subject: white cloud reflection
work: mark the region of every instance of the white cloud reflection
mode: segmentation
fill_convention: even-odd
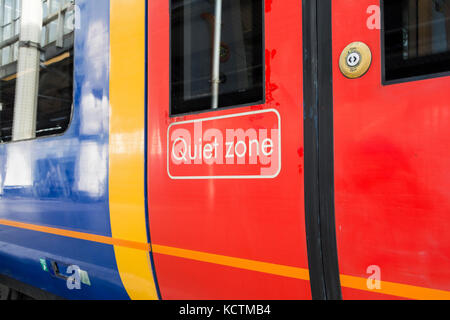
[[[19,143],[13,143],[8,146],[7,150],[6,171],[6,175],[4,183],[4,187],[24,187],[33,185],[33,166],[34,162],[32,158],[32,147],[29,141],[23,141]]]
[[[105,55],[100,53],[105,53],[105,51],[109,50],[109,33],[107,27],[103,21],[96,21],[89,26],[86,42],[86,60],[89,64],[91,74],[90,81],[94,81],[96,83],[103,81],[106,75],[108,68],[109,63],[107,58],[105,60]]]
[[[108,116],[109,102],[107,97],[98,98],[94,96],[90,89],[85,87],[83,90],[88,92],[83,94],[81,101],[81,124],[80,133],[83,135],[97,135],[103,132],[107,132],[108,126]]]
[[[93,197],[100,197],[105,193],[107,173],[107,152],[108,150],[106,145],[100,144],[94,141],[81,141],[79,160],[77,164],[76,175],[76,188],[80,191],[86,192]]]

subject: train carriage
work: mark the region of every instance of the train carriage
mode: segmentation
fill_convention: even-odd
[[[140,299],[450,299],[450,240],[447,234],[450,190],[450,111],[450,1],[446,0],[89,0],[0,0],[0,293],[4,298]]]

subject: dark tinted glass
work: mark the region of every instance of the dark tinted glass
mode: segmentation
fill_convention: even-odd
[[[38,103],[36,127],[36,137],[63,133],[67,128],[70,122],[72,106],[73,80],[73,57],[68,58],[42,69],[40,73]],[[13,118],[16,78],[9,80],[0,80],[0,100],[3,106],[0,116],[0,127],[2,130],[0,138],[0,142],[8,142],[12,140],[12,134]]]
[[[385,52],[385,80],[388,81],[411,77],[422,76],[450,71],[450,0],[384,0],[383,5]]]
[[[215,37],[215,14],[216,0],[171,0],[171,115],[213,109],[212,101],[213,97],[212,80],[214,66],[213,59],[213,44]],[[261,103],[264,97],[263,76],[264,69],[263,58],[263,0],[222,0],[222,6],[220,44],[219,91],[218,104],[219,108],[246,104]]]

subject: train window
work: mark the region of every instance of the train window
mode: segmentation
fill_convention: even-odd
[[[171,115],[181,114],[233,106],[262,103],[264,99],[264,90],[263,81],[264,77],[263,22],[263,0],[171,0]]]
[[[75,6],[73,0],[0,0],[0,143],[22,140],[63,133],[68,127],[71,118],[73,94],[73,69],[74,17]]]
[[[450,71],[450,0],[383,0],[383,8],[385,61],[384,80],[389,81],[413,77],[421,77],[445,73]]]

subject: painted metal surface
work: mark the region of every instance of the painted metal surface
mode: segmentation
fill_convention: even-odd
[[[146,124],[145,95],[145,34],[146,21],[145,1],[139,0],[111,0],[111,47],[110,106],[111,110],[110,121],[109,167],[110,171],[109,180],[110,217],[112,234],[113,238],[124,239],[146,244],[150,247],[147,231],[145,181],[145,128]],[[114,246],[119,273],[125,287],[131,299],[158,299],[153,272],[151,250],[141,250],[127,246]]]
[[[158,285],[163,299],[310,299],[311,294],[306,245],[304,202],[302,38],[301,5],[298,1],[265,1],[265,43],[266,91],[265,104],[169,118],[169,1],[148,1],[148,26],[145,26],[145,2],[138,0],[78,0],[81,28],[76,30],[73,122],[64,135],[0,145],[0,273],[66,298],[90,299],[158,299]],[[446,165],[450,156],[448,93],[450,78],[446,77],[386,86],[381,85],[380,32],[367,28],[367,9],[372,3],[367,0],[333,0],[333,57],[336,230],[343,297],[347,299],[450,298],[449,243],[446,233],[450,225],[446,215],[450,208],[450,174]],[[247,164],[224,168],[201,165],[192,169],[173,167],[170,172],[170,130],[210,119],[219,131],[233,125],[232,118],[239,118],[239,127],[280,130],[280,171],[254,180],[255,168]],[[347,79],[339,72],[339,58],[343,49],[352,41],[364,41],[373,52],[373,62],[367,74],[356,80]],[[91,285],[83,285],[81,290],[68,290],[65,281],[42,270],[41,259],[67,265],[75,264],[88,272]],[[366,284],[372,266],[381,268],[381,289],[370,289]],[[148,85],[145,89],[145,27],[148,32]],[[173,179],[173,171],[184,179]],[[145,111],[146,88],[148,104]]]
[[[368,28],[367,22],[370,17],[367,10],[374,2],[366,0],[333,0],[333,44],[334,104],[336,227],[343,298],[385,299],[396,298],[449,298],[450,284],[450,244],[448,235],[450,204],[450,172],[448,168],[450,149],[449,77],[445,77],[386,86],[381,85],[381,61],[380,30]],[[356,80],[346,79],[339,71],[339,56],[346,45],[354,41],[365,41],[373,52],[373,63],[367,74]],[[370,290],[363,279],[371,276],[370,266],[378,266],[381,273],[381,289]],[[352,281],[349,276],[359,277],[361,281]]]
[[[68,131],[64,135],[0,145],[0,219],[77,232],[111,238],[112,234],[110,225],[108,188],[109,98],[109,68],[110,62],[109,49],[109,0],[94,1],[78,0],[76,4],[79,8],[79,25],[75,37],[75,58],[73,119]],[[129,298],[118,275],[114,249],[111,245],[43,232],[8,226],[0,224],[0,273],[66,298]],[[54,277],[41,269],[40,258],[56,261],[66,265],[76,265],[88,272],[91,285],[83,285],[81,290],[68,290],[65,280]]]
[[[266,102],[262,105],[223,110],[173,118],[169,116],[169,1],[149,1],[148,6],[148,183],[149,218],[156,272],[163,299],[271,299],[306,299],[311,298],[306,247],[304,207],[303,173],[302,42],[301,1],[265,1],[265,32]],[[255,113],[274,108],[281,116],[281,172],[266,179],[255,179],[248,176],[254,175],[255,168],[248,164],[237,164],[226,167],[210,166],[209,174],[202,163],[192,168],[190,178],[186,178],[186,168],[179,169],[169,168],[185,179],[172,179],[168,173],[168,160],[171,140],[168,136],[169,125],[173,127],[191,125],[193,120],[234,115],[247,115],[237,120],[240,126],[247,129],[259,126],[263,129],[273,129],[278,121],[269,121],[264,114]],[[213,124],[217,130],[236,129],[227,119],[214,119]],[[239,180],[239,175],[247,176]],[[193,176],[203,176],[195,180]],[[205,173],[211,178],[205,179]]]

